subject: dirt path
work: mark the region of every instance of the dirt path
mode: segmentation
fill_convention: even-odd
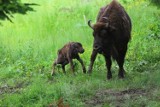
[[[112,106],[115,107],[123,107],[123,105],[125,102],[126,101],[130,99],[133,101],[133,100],[135,101],[139,99],[141,97],[143,97],[148,96],[149,92],[143,89],[134,89],[120,90],[116,90],[109,89],[105,90],[98,90],[94,96],[90,99],[85,101],[86,107],[103,107],[103,106],[105,107],[106,102],[107,103]],[[145,104],[142,104],[141,107],[145,107]]]

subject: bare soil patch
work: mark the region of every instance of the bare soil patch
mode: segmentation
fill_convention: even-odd
[[[106,89],[104,90],[98,90],[96,93],[91,99],[85,100],[86,107],[101,107],[105,104],[107,103],[115,107],[123,107],[123,105],[125,102],[126,101],[130,99],[132,100],[136,100],[135,101],[139,99],[137,98],[148,96],[149,92],[147,90],[141,89],[135,89],[119,90]],[[146,106],[144,105],[143,105],[141,106]]]
[[[18,92],[24,87],[28,85],[30,83],[23,82],[19,82],[21,83],[18,83],[14,86],[10,86],[7,84],[4,85],[0,87],[0,95],[2,95],[8,93],[14,93]]]

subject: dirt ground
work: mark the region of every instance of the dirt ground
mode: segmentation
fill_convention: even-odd
[[[98,90],[96,93],[91,99],[85,100],[86,107],[106,107],[105,105],[106,103],[110,105],[107,106],[119,107],[123,107],[123,106],[127,100],[130,100],[135,101],[139,99],[141,97],[145,97],[149,95],[149,92],[147,90],[141,89],[135,89],[119,90],[106,89],[104,90]],[[142,104],[141,107],[145,107],[145,104]]]
[[[15,93],[19,92],[22,88],[28,86],[29,83],[21,82],[17,83],[15,86],[11,86],[7,84],[4,84],[4,85],[0,87],[0,95],[2,95],[8,93]]]

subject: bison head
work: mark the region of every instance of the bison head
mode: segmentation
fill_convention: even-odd
[[[81,43],[77,42],[74,42],[73,45],[72,45],[75,53],[84,53],[84,50]]]
[[[97,22],[97,23],[93,25],[92,23],[91,25],[91,20],[89,20],[88,22],[89,28],[90,26],[93,30],[94,43],[93,46],[94,50],[95,50],[99,53],[103,53],[105,48],[110,45],[112,41],[110,35],[110,34],[114,29],[115,31],[115,28],[109,25],[109,21],[103,22]],[[106,18],[105,20],[107,20]]]

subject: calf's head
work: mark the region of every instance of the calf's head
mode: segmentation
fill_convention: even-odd
[[[73,50],[73,52],[76,53],[84,53],[84,50],[81,43],[77,42],[75,42],[72,44]]]
[[[104,50],[104,46],[106,46],[110,44],[111,40],[111,38],[110,33],[115,30],[115,28],[111,26],[110,26],[108,21],[106,22],[97,22],[97,23],[93,25],[92,23],[91,25],[91,20],[89,20],[88,22],[89,28],[90,26],[93,30],[94,43],[93,45],[94,51],[95,49],[98,53],[102,53]]]

